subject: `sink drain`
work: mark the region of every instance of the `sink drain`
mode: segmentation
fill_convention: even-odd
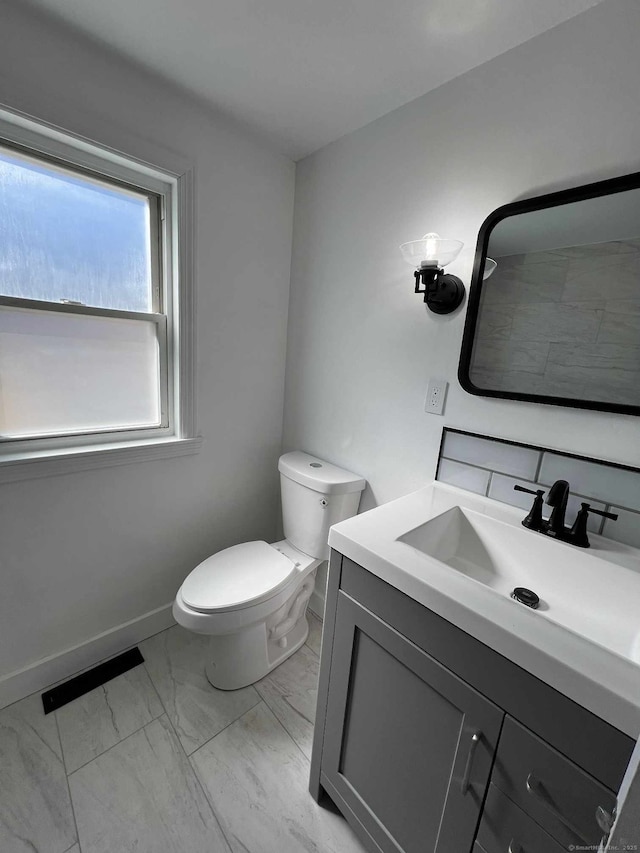
[[[511,594],[511,598],[533,609],[538,609],[540,600],[537,594],[531,590],[523,587],[516,587]]]

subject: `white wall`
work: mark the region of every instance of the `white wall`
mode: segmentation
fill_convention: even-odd
[[[413,289],[412,269],[402,261],[398,245],[433,230],[466,242],[460,258],[447,269],[469,282],[479,226],[494,208],[520,198],[640,170],[640,113],[638,106],[640,71],[640,5],[634,0],[606,0],[602,4],[386,116],[301,161],[297,167],[285,413],[285,448],[299,447],[358,472],[370,482],[360,508],[391,499],[429,482],[434,475],[443,424],[636,465],[640,464],[640,419],[626,416],[472,397],[460,388],[456,376],[466,309],[442,319],[429,313]],[[448,379],[450,386],[444,418],[423,413],[423,405],[429,376]]]
[[[227,120],[90,41],[67,32],[17,4],[3,3],[0,37],[0,103],[160,165],[175,154],[195,162],[197,199],[198,411],[204,446],[198,455],[0,485],[0,677],[51,654],[55,654],[172,601],[179,583],[195,564],[215,550],[246,539],[276,537],[279,525],[277,459],[281,445],[285,354],[295,166]]]

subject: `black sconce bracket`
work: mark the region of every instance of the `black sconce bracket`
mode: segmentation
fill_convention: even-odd
[[[448,314],[456,310],[463,301],[465,290],[463,282],[456,276],[444,273],[442,269],[435,267],[423,267],[414,271],[415,283],[415,293],[424,295],[424,301],[432,312],[439,314]],[[419,288],[422,283],[423,287]]]

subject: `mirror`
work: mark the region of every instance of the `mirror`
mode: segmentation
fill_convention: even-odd
[[[465,391],[478,395],[640,415],[640,173],[513,203],[495,210],[482,225],[477,246],[458,377]],[[491,258],[497,265],[488,276]]]

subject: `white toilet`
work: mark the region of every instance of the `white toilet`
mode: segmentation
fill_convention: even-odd
[[[218,689],[233,690],[254,683],[296,651],[305,642],[308,632],[306,613],[307,605],[314,588],[316,569],[329,556],[328,533],[332,525],[356,514],[365,480],[350,472],[302,452],[296,451],[282,455],[279,462],[282,510],[285,539],[272,545],[259,540],[232,546],[204,560],[188,575],[178,592],[173,607],[173,617],[185,628],[212,637],[206,668],[207,679]]]

